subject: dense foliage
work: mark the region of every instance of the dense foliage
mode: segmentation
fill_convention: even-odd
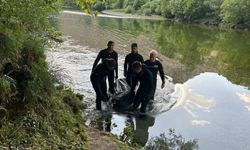
[[[0,3],[0,149],[22,149],[29,148],[31,149],[39,147],[47,149],[59,149],[64,148],[69,149],[86,148],[86,143],[85,128],[82,123],[83,118],[80,114],[80,110],[83,109],[83,105],[79,98],[70,91],[64,91],[56,90],[53,78],[49,72],[44,53],[45,47],[51,39],[55,39],[54,29],[50,26],[51,22],[61,5],[59,0],[23,0],[19,1],[15,0],[1,0]]]
[[[27,103],[41,98],[41,94],[44,93],[42,96],[47,97],[52,94],[53,86],[52,79],[48,72],[46,61],[45,63],[44,47],[53,34],[48,17],[55,13],[59,6],[59,2],[55,1],[41,1],[27,0],[19,1],[12,0],[8,1],[0,1],[0,37],[1,41],[0,46],[1,53],[0,54],[0,79],[3,81],[0,88],[11,87],[11,90],[1,91],[1,95],[8,95],[8,97],[4,96],[0,98],[0,105],[8,105],[9,102],[20,101]]]
[[[198,150],[199,148],[197,141],[198,140],[193,140],[185,141],[185,140],[181,135],[177,135],[173,129],[170,129],[169,132],[169,136],[164,135],[166,134],[161,134],[160,136],[153,138],[150,139],[148,143],[145,147],[144,149],[147,150],[162,150],[160,149],[169,150],[177,149],[184,150]]]
[[[90,7],[94,10],[101,11],[107,9],[120,9],[127,13],[135,13],[147,15],[159,15],[179,21],[192,22],[197,22],[207,24],[218,25],[223,23],[224,24],[230,25],[230,27],[235,27],[250,28],[250,0],[163,0],[104,0],[100,1],[96,0],[93,0],[93,5]],[[64,0],[67,1],[73,1],[71,0]]]

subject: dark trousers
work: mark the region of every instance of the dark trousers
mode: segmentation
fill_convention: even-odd
[[[128,71],[126,78],[126,81],[131,88],[135,77],[135,75],[132,71]]]
[[[154,100],[154,97],[157,85],[157,79],[156,78],[152,80],[154,81],[153,82],[154,86],[152,90],[152,95],[151,99]]]
[[[137,91],[134,102],[134,109],[138,108],[141,103],[140,111],[143,113],[146,112],[146,108],[149,102],[151,97],[152,97],[152,91],[144,90],[142,90],[139,86],[139,89]]]
[[[114,83],[114,71],[113,71],[109,73],[108,76],[109,90],[110,93],[114,94],[115,90],[114,89],[115,84]]]
[[[96,77],[95,75],[91,75],[91,82],[94,89],[96,93],[96,107],[99,111],[101,108],[101,101],[106,101],[104,102],[108,101],[107,88],[106,82],[106,78],[105,77],[101,78]]]

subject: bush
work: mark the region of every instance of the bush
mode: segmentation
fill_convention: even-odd
[[[170,17],[174,16],[175,18],[183,20],[190,21],[201,18],[206,17],[206,14],[211,11],[210,7],[209,7],[208,3],[205,3],[205,0],[191,0],[187,1],[183,0],[171,0],[160,3],[162,4],[161,10],[162,14],[166,17]]]
[[[100,11],[105,10],[105,4],[101,2],[97,1],[93,6],[93,10]]]
[[[0,106],[0,129],[1,127],[1,121],[7,116],[8,112],[6,109]]]
[[[63,99],[64,103],[68,105],[73,113],[76,114],[80,113],[84,108],[85,107],[83,103],[81,98],[78,96],[72,93],[74,92],[68,90],[64,92]]]
[[[129,5],[125,10],[126,13],[134,13],[135,11],[131,5]]]
[[[224,22],[228,23],[237,24],[242,23],[246,23],[250,24],[250,0],[224,0],[221,6],[221,15],[223,19]]]
[[[142,7],[144,3],[145,5],[145,0],[135,0],[133,4],[133,8],[136,10],[139,10],[141,7],[141,5]]]
[[[167,1],[161,1],[161,6],[160,7],[161,11],[161,15],[167,18],[173,18],[174,15],[173,15],[171,11],[170,5],[169,2],[170,4],[169,0],[165,0]]]
[[[197,141],[197,140],[184,141],[186,140],[180,135],[176,135],[174,130],[172,129],[169,130],[169,134],[168,138],[165,134],[161,134],[160,136],[150,139],[148,143],[145,147],[144,149],[147,150],[175,150],[173,149],[182,150],[198,150],[199,148]]]
[[[0,104],[5,103],[10,99],[11,93],[11,87],[9,82],[2,77],[0,77]]]
[[[63,5],[63,7],[73,9],[78,9],[78,7],[75,0],[64,0]]]
[[[134,3],[134,1],[129,0],[125,0],[123,4],[123,8],[128,8],[126,7],[131,6],[132,7]]]
[[[185,3],[184,12],[183,10],[185,17],[185,19],[189,21],[195,20],[196,19],[205,18],[207,13],[211,13],[209,12],[211,11],[209,6],[206,2],[205,4],[205,0],[191,0],[193,1],[188,1]]]
[[[156,16],[157,15],[161,15],[161,9],[159,8],[158,7],[155,11]]]
[[[147,16],[153,15],[152,14],[152,13],[151,9],[147,9],[143,10],[143,13]]]
[[[123,2],[123,0],[118,0],[114,3],[113,8],[118,9],[120,9],[124,7]]]

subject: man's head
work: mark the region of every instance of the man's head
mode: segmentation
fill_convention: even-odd
[[[114,69],[116,66],[116,61],[115,60],[111,58],[108,58],[103,61],[103,62],[106,68],[110,71],[114,70]]]
[[[151,50],[150,55],[150,61],[155,61],[157,57],[157,53],[158,54],[156,50]]]
[[[133,71],[137,74],[140,74],[142,71],[142,63],[139,61],[135,61],[132,65],[132,67]]]
[[[132,53],[138,53],[138,47],[137,43],[132,43],[131,46]]]
[[[115,43],[113,41],[109,41],[107,44],[107,46],[108,50],[113,51],[114,49],[114,47]]]

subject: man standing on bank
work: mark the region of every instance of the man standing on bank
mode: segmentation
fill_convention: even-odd
[[[115,78],[118,79],[118,55],[116,51],[115,52],[114,47],[115,43],[113,41],[109,41],[107,45],[107,48],[100,51],[93,65],[92,71],[93,73],[93,71],[97,65],[100,60],[101,59],[102,59],[102,63],[105,59],[110,58],[114,59],[116,63],[115,70],[116,74]],[[114,94],[115,90],[114,89],[114,71],[112,71],[106,76],[108,76],[109,88],[109,92],[113,94]]]
[[[158,71],[159,71],[162,82],[161,88],[164,88],[165,87],[165,83],[164,72],[161,62],[157,60],[157,51],[153,50],[150,53],[150,59],[149,59],[145,61],[145,65],[147,65],[147,67],[152,73],[153,77],[153,81],[154,85],[153,94],[151,98],[153,101],[154,97],[157,84],[157,75]]]
[[[103,62],[97,65],[92,72],[90,77],[92,85],[96,93],[96,108],[97,110],[101,110],[101,101],[107,102],[108,100],[107,89],[106,80],[106,76],[111,73],[109,72],[114,72],[114,69],[117,65],[115,60],[111,58],[106,58],[108,59],[104,59]]]
[[[137,43],[132,43],[131,46],[131,53],[129,54],[125,57],[124,68],[124,75],[126,78],[126,80],[129,86],[132,86],[133,79],[135,75],[133,72],[132,68],[132,64],[136,61],[138,61],[142,63],[144,62],[143,58],[138,52],[138,47]]]

